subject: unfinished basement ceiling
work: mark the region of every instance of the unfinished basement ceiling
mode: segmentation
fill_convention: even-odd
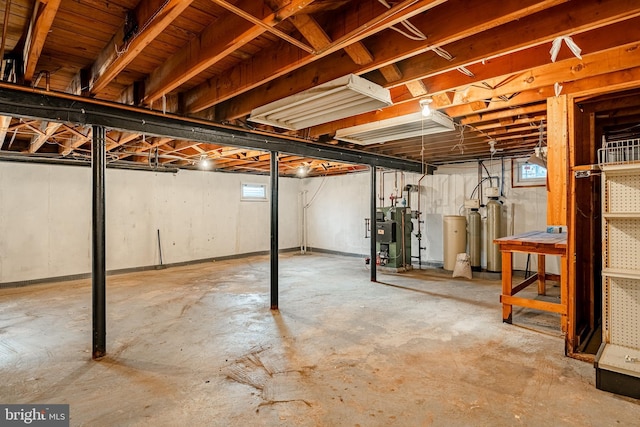
[[[44,91],[60,92],[198,118],[251,131],[255,129],[298,139],[300,144],[313,142],[434,164],[490,158],[490,141],[496,141],[494,157],[528,156],[538,142],[541,122],[546,121],[546,99],[557,93],[584,96],[624,90],[633,93],[640,87],[640,3],[632,0],[517,0],[430,0],[416,1],[354,0],[108,0],[6,0],[0,6],[3,61],[2,80]],[[370,112],[291,131],[247,120],[252,110],[353,73],[389,91],[393,105]],[[107,129],[108,160],[143,165],[155,164],[173,167],[194,167],[203,158],[213,159],[218,170],[260,173],[269,172],[269,152]],[[90,127],[0,115],[0,154],[87,160],[91,149]],[[424,98],[432,99],[431,107],[454,119],[455,130],[363,146],[335,139],[337,130],[418,112]],[[281,154],[279,166],[282,175],[294,175],[302,165],[313,175],[338,174],[361,170],[366,166]],[[610,110],[598,114],[637,124],[640,96],[627,96],[623,106],[612,102]],[[550,51],[555,39],[560,47],[554,62]],[[569,49],[573,41],[580,51]]]

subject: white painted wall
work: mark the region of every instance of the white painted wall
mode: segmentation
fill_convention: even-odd
[[[157,230],[160,230],[164,264],[269,250],[269,202],[247,202],[239,200],[241,182],[269,183],[268,176],[191,171],[184,171],[174,174],[108,169],[107,174],[107,269],[112,270],[157,265],[159,261]],[[90,168],[1,162],[0,167],[0,283],[79,274],[90,272],[91,248],[91,175]],[[365,218],[370,218],[370,172],[363,172],[342,176],[303,179],[280,178],[280,248],[299,247],[301,238],[302,192],[307,191],[307,243],[308,247],[368,256],[371,241],[365,237]],[[442,216],[463,213],[460,209],[477,184],[477,163],[459,165],[439,168],[435,175],[422,179],[420,207],[425,221],[422,242],[424,263],[443,263]],[[511,163],[507,161],[505,169],[504,199],[509,209],[508,225],[513,217],[513,233],[545,228],[546,224],[546,191],[544,187],[511,188]],[[384,192],[378,175],[377,196],[383,197],[385,207],[390,204],[389,196],[407,184],[417,185],[421,174],[391,173],[384,174]],[[514,262],[517,269],[525,269],[526,255],[516,255]],[[493,175],[501,176],[500,161],[487,165]],[[417,193],[412,193],[410,199],[411,209],[418,209]],[[547,262],[549,270],[557,272],[557,262],[550,257]],[[414,236],[413,251],[416,256],[418,245]],[[537,268],[533,256],[531,269]]]
[[[364,238],[364,218],[370,218],[370,172],[325,178],[310,178],[303,181],[302,189],[308,191],[309,198],[318,191],[308,210],[309,236],[308,247],[365,255],[369,254],[370,240]],[[478,182],[478,163],[467,163],[459,165],[439,167],[435,174],[425,176],[421,182],[420,209],[423,213],[422,246],[427,248],[422,252],[423,262],[438,264],[443,263],[443,216],[465,214],[463,207],[464,200],[470,197]],[[505,160],[503,199],[507,207],[507,233],[518,233],[534,230],[546,229],[546,187],[511,188],[511,161]],[[378,200],[378,206],[390,206],[390,195],[397,194],[396,189],[401,193],[405,184],[417,185],[421,174],[384,173],[384,184],[379,173],[376,195],[384,200]],[[502,177],[501,161],[484,162],[492,176]],[[524,270],[526,265],[526,255],[516,254],[514,261],[515,268]],[[551,272],[559,272],[557,257],[547,257],[547,269]],[[412,193],[409,202],[413,211],[418,209],[418,193]],[[418,243],[414,235],[412,247],[413,255],[417,257]],[[537,268],[536,257],[532,257],[530,269]],[[486,266],[486,259],[483,255],[483,266]],[[490,186],[487,181],[482,188]],[[481,213],[484,219],[485,213],[482,208]]]
[[[346,175],[304,179],[300,191],[306,191],[307,203],[308,241],[307,245],[311,248],[315,248],[354,254],[368,254],[370,242],[365,236],[365,218],[370,218],[370,173],[365,172]]]
[[[158,233],[160,229],[163,260],[165,264],[269,250],[270,230],[270,207],[268,202],[240,201],[241,182],[268,183],[269,177],[263,176],[182,170],[176,174],[108,169],[106,177],[107,230],[107,269],[112,270],[155,265],[159,264]],[[91,272],[91,173],[90,168],[1,162],[0,167],[0,283],[64,276]],[[299,242],[298,211],[299,179],[279,178],[280,224],[279,243],[281,248],[297,247]]]

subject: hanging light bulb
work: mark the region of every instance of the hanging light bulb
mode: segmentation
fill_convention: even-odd
[[[306,165],[302,165],[298,167],[297,172],[297,176],[301,178],[306,177],[310,171],[310,166]]]
[[[206,154],[202,154],[198,163],[197,167],[201,170],[210,170],[212,167],[212,163],[210,159],[208,158]]]
[[[422,116],[424,117],[428,117],[431,115],[431,111],[430,104],[432,103],[432,99],[423,99],[419,101],[421,108]]]

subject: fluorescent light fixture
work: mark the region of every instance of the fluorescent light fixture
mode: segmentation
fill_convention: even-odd
[[[389,90],[356,75],[347,75],[294,95],[287,97],[252,110],[249,120],[255,122],[292,130],[298,130],[367,112],[392,105],[391,96]]]
[[[342,129],[338,129],[334,138],[343,141],[363,145],[382,143],[389,141],[398,140],[451,131],[455,130],[455,125],[452,119],[438,111],[432,111],[429,116],[425,117],[419,112]]]

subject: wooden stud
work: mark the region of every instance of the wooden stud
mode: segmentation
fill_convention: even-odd
[[[569,169],[568,164],[568,116],[567,95],[559,95],[561,96],[548,98],[547,103],[547,145],[548,149],[547,166],[548,185],[547,192],[547,225],[567,225],[567,194]]]

